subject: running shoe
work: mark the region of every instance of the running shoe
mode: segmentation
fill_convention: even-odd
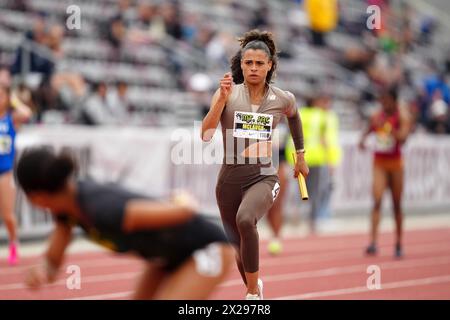
[[[258,279],[258,289],[259,293],[257,294],[252,294],[248,293],[246,296],[246,300],[263,300],[263,283],[261,279]]]
[[[375,244],[372,244],[368,246],[366,250],[366,255],[376,255],[377,253],[377,248]]]
[[[8,261],[9,265],[16,265],[18,261],[18,254],[17,245],[15,242],[11,242],[9,246],[9,254]]]
[[[403,253],[402,246],[400,244],[396,244],[395,249],[395,257],[397,258],[399,258],[403,257]]]
[[[275,256],[281,254],[282,250],[282,244],[280,240],[278,239],[273,239],[269,242],[268,247],[268,251],[271,255]]]

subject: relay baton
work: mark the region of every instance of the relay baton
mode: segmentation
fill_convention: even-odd
[[[300,193],[302,200],[308,200],[309,198],[308,192],[305,179],[302,173],[300,171],[299,174],[297,178],[298,180],[298,182]],[[296,163],[296,155],[297,154],[293,153],[292,154],[294,162],[294,166]]]

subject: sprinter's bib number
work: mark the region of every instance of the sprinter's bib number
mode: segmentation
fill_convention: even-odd
[[[234,117],[233,136],[237,138],[242,138],[262,140],[270,140],[272,133],[273,115],[257,113],[236,111],[235,110]]]

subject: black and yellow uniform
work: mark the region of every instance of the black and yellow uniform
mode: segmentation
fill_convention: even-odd
[[[131,232],[125,232],[122,228],[126,205],[128,201],[138,199],[150,199],[147,197],[124,190],[115,185],[102,185],[87,180],[77,182],[77,200],[82,212],[82,219],[76,220],[64,214],[57,214],[57,223],[75,224],[79,226],[86,232],[90,239],[114,251],[135,253],[143,258],[159,264],[163,268],[168,271],[174,270],[196,251],[214,243],[226,243],[227,239],[220,227],[209,221],[204,216],[196,215],[187,222],[168,227]]]

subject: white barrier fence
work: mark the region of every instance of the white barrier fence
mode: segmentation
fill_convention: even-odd
[[[198,128],[189,129],[169,128],[135,128],[103,127],[99,128],[75,126],[31,126],[26,128],[17,137],[17,147],[19,151],[29,146],[40,145],[51,145],[57,148],[68,147],[73,149],[82,163],[82,176],[88,175],[101,182],[117,182],[126,187],[144,194],[159,197],[168,196],[173,189],[186,189],[194,194],[199,200],[202,212],[217,216],[218,212],[215,200],[215,185],[220,165],[216,159],[222,159],[222,144],[219,131],[211,143],[204,143],[200,140]],[[450,137],[416,134],[411,137],[405,147],[405,180],[404,203],[406,213],[414,211],[422,213],[439,210],[448,210],[450,206]],[[334,177],[335,185],[332,200],[333,213],[337,216],[353,213],[365,214],[369,211],[371,203],[372,161],[370,151],[361,152],[357,147],[360,132],[343,132],[341,138],[344,154],[343,162],[337,169]],[[50,229],[50,219],[30,207],[25,201],[23,196],[19,191],[17,201],[17,212],[19,219],[20,232],[24,236],[42,235]],[[295,179],[291,179],[285,214],[292,215],[298,214],[300,201]],[[4,226],[0,224],[0,238],[6,238]],[[386,196],[385,206],[390,207],[390,197]]]

